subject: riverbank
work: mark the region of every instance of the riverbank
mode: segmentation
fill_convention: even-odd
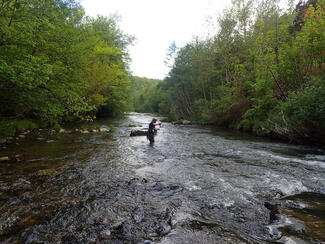
[[[47,127],[45,124],[38,120],[22,119],[0,119],[0,142],[4,142],[2,141],[6,139],[5,138],[14,136],[16,134],[29,130],[33,130],[35,129]]]
[[[53,142],[53,140],[50,140],[38,135],[42,133],[49,135],[64,133],[70,133],[75,132],[83,134],[94,133],[104,133],[113,132],[115,129],[113,125],[109,124],[108,126],[100,125],[96,123],[79,123],[79,127],[74,124],[65,124],[66,130],[57,124],[53,126],[49,126],[49,125],[40,121],[32,120],[0,120],[0,146],[5,149],[7,147],[13,144],[18,146],[25,138],[32,134],[33,134],[36,140],[41,141],[48,143]],[[1,161],[11,160],[15,161],[20,157],[15,155],[11,155],[9,156],[4,156]]]
[[[242,128],[234,125],[226,126],[221,126],[215,122],[207,122],[205,123],[194,120],[187,119],[173,120],[166,118],[162,122],[169,122],[176,125],[191,125],[212,126],[217,128],[221,128],[248,133],[254,136],[258,137],[271,139],[275,141],[287,142],[287,143],[299,145],[313,146],[325,149],[325,137],[323,137],[321,133],[314,133],[313,136],[308,134],[296,133],[286,128],[280,128],[276,131],[264,128],[260,129],[259,131],[249,130],[245,130]]]

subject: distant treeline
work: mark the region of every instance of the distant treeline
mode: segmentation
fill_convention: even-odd
[[[325,143],[325,14],[325,0],[311,0],[303,2],[286,10],[280,8],[279,1],[269,0],[234,0],[231,8],[225,10],[218,20],[218,32],[210,38],[203,40],[196,38],[183,47],[179,48],[175,45],[170,45],[169,56],[174,60],[171,71],[165,80],[156,85],[153,83],[143,95],[137,95],[151,108],[146,110],[162,113],[174,120],[185,118],[202,123],[210,123],[250,131],[260,135],[274,136],[296,141],[312,141]]]
[[[131,78],[131,103],[132,107],[131,109],[136,112],[157,113],[159,112],[159,108],[160,98],[158,93],[157,92],[157,86],[161,80],[145,78],[146,77],[140,77],[134,76],[132,77]]]
[[[0,130],[13,130],[15,126],[15,121],[28,120],[51,126],[56,125],[64,121],[71,121],[77,119],[93,119],[98,112],[109,115],[117,115],[126,110],[128,104],[129,86],[129,58],[127,46],[132,42],[133,38],[123,33],[119,28],[115,19],[104,17],[91,18],[86,16],[84,10],[77,1],[69,0],[1,0],[0,5]]]

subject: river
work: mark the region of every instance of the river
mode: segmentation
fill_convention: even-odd
[[[72,128],[66,133],[55,133],[45,130],[32,132],[16,140],[5,148],[0,148],[0,156],[17,155],[18,161],[0,162],[0,243],[172,243],[325,243],[325,151],[314,147],[295,145],[258,138],[242,133],[195,125],[175,125],[164,122],[155,138],[155,145],[150,145],[145,137],[129,137],[131,129],[145,129],[153,116],[149,114],[130,113],[122,120],[100,120],[95,123],[99,125],[113,124],[116,130],[110,133],[97,133],[81,134]]]

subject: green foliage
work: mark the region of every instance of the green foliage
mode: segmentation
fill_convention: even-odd
[[[178,115],[176,106],[172,106],[168,111],[169,112],[164,114],[168,116],[167,117],[169,121],[175,121],[180,120],[180,116]]]
[[[116,20],[112,18],[99,17],[95,19],[87,17],[77,1],[53,0],[20,0],[18,5],[13,1],[7,1],[0,8],[0,117],[17,117],[38,119],[49,125],[56,126],[61,122],[82,119],[92,120],[100,108],[105,106],[111,115],[116,115],[125,111],[127,102],[129,82],[128,75],[128,59],[127,47],[132,41],[132,37],[124,34],[118,27]]]
[[[209,123],[213,121],[214,117],[213,115],[214,115],[211,111],[211,105],[209,101],[202,99],[198,99],[200,100],[195,101],[194,105],[196,109],[199,112],[197,112],[195,120],[203,124]]]
[[[135,103],[140,111],[157,112],[167,116],[171,120],[188,119],[195,120],[201,123],[210,123],[252,131],[257,134],[271,134],[294,140],[297,135],[306,137],[324,132],[324,112],[325,30],[325,0],[320,0],[315,4],[308,6],[308,3],[300,3],[297,14],[292,7],[286,11],[280,9],[279,2],[268,0],[257,3],[250,0],[235,0],[230,8],[225,10],[218,20],[219,27],[217,33],[209,39],[202,40],[197,37],[181,48],[172,43],[167,58],[168,64],[172,67],[167,77],[156,85],[142,87]],[[171,58],[175,59],[171,66]],[[158,110],[154,107],[158,103]]]
[[[52,128],[57,131],[58,131],[62,128],[59,124],[55,124]]]
[[[133,108],[132,109],[137,112],[145,112],[158,113],[159,111],[159,107],[161,102],[160,99],[160,91],[158,88],[158,84],[162,81],[155,79],[151,79],[133,76],[132,78],[131,76],[131,103],[133,104]]]
[[[31,120],[27,120],[7,119],[0,119],[0,138],[5,137],[11,136],[15,134],[17,132],[26,130],[31,129],[39,128],[41,123],[38,121]]]
[[[110,132],[114,133],[116,130],[117,129],[113,126],[115,125],[109,124]]]
[[[88,130],[88,126],[86,124],[82,124],[80,127],[81,130],[84,131]]]
[[[284,113],[286,120],[290,127],[298,131],[309,129],[323,131],[325,130],[325,76],[324,76],[312,81],[305,89],[290,94],[288,100],[281,105],[281,109]]]

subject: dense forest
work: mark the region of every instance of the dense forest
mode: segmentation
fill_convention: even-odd
[[[218,19],[218,32],[213,36],[207,39],[195,38],[183,47],[179,48],[174,44],[169,47],[167,59],[171,57],[174,61],[169,75],[153,89],[147,99],[154,101],[151,110],[169,116],[170,120],[187,119],[201,123],[209,123],[253,132],[259,135],[265,135],[295,141],[325,142],[325,14],[325,0],[311,0],[303,2],[286,10],[281,9],[279,1],[267,0],[258,1],[246,0],[235,0],[230,8],[224,11]]]
[[[155,79],[151,79],[143,77],[132,76],[130,79],[131,81],[131,85],[130,104],[132,105],[131,110],[137,112],[158,113],[159,111],[159,106],[160,100],[159,93],[157,93],[157,85],[162,81]]]
[[[78,1],[68,0],[0,0],[0,136],[6,136],[20,129],[51,126],[59,128],[61,123],[78,120],[92,120],[97,116],[117,116],[128,110],[143,112],[155,112],[167,116],[172,120],[186,119],[203,124],[212,124],[249,131],[259,135],[265,135],[297,141],[325,142],[325,19],[324,15],[325,0],[309,0],[282,10],[280,1],[268,0],[233,0],[231,6],[218,17],[216,33],[205,39],[197,37],[182,47],[177,47],[174,42],[169,48],[166,59],[172,68],[167,77],[162,81],[132,76],[129,70],[130,60],[127,47],[133,42],[133,37],[123,33],[114,17],[88,17]]]
[[[120,114],[127,110],[130,80],[128,46],[133,41],[133,37],[125,34],[120,30],[114,17],[109,18],[100,16],[96,18],[87,17],[83,9],[78,2],[71,0],[0,0],[0,129],[2,136],[9,135],[17,129],[22,129],[51,126],[57,127],[63,122],[77,120],[92,120],[98,113],[113,116]]]

